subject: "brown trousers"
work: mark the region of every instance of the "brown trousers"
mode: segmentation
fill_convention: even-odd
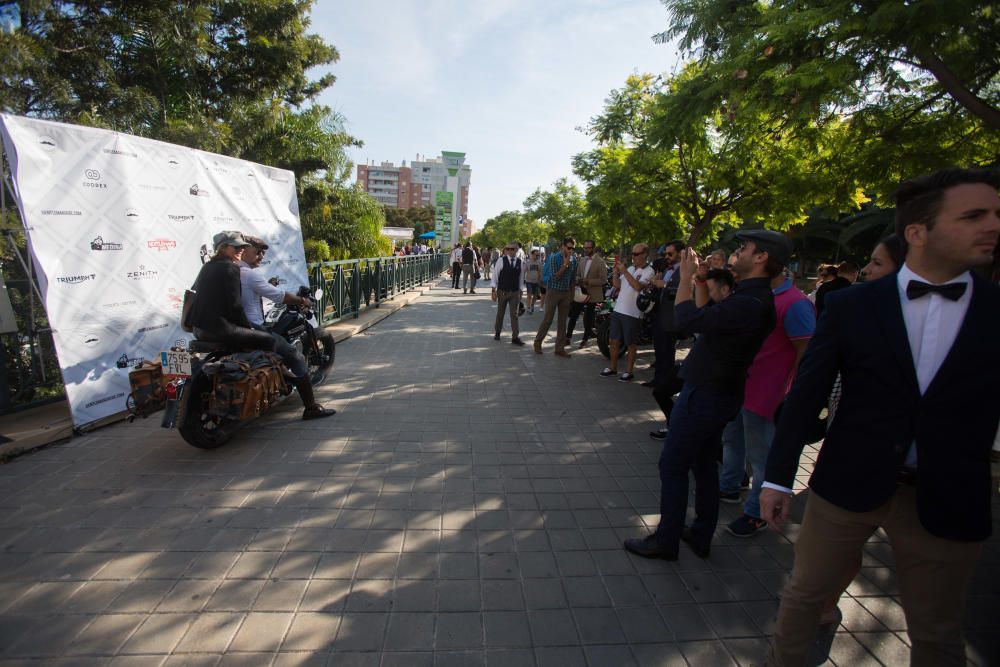
[[[564,350],[567,326],[567,321],[570,307],[573,302],[573,290],[558,290],[550,288],[546,290],[544,315],[534,341],[536,345],[541,345],[550,328],[553,319],[558,310],[557,327],[557,338],[555,342],[555,350],[560,351]]]
[[[513,339],[519,337],[518,311],[518,307],[520,303],[520,291],[506,291],[497,289],[497,311],[494,329],[498,335],[502,330],[505,310],[509,308],[512,334]]]
[[[961,628],[968,585],[982,549],[982,542],[962,542],[935,537],[924,529],[917,516],[915,487],[901,484],[887,504],[871,512],[850,512],[828,502],[814,492],[810,492],[801,528],[795,546],[795,559],[791,576],[783,591],[767,665],[797,667],[805,664],[809,648],[815,638],[823,610],[832,608],[861,566],[863,545],[879,526],[888,536],[895,557],[898,585],[912,647],[910,664],[915,667],[940,667],[966,664]]]

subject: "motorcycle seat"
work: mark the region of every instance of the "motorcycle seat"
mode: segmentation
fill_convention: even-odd
[[[225,343],[213,341],[195,340],[191,340],[188,345],[188,349],[190,352],[201,353],[208,353],[220,351],[226,351],[232,347]]]

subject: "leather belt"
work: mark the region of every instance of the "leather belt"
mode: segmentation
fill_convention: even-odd
[[[901,469],[898,474],[897,481],[899,484],[903,484],[916,487],[918,475],[916,470],[906,469]]]

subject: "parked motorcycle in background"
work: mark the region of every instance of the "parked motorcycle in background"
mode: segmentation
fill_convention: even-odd
[[[227,442],[235,432],[292,393],[289,372],[277,355],[259,350],[238,350],[224,343],[192,340],[187,350],[175,349],[161,353],[162,376],[168,381],[164,386],[166,408],[161,424],[165,428],[176,428],[186,442],[198,448],[213,449]],[[311,384],[316,387],[324,381],[335,360],[335,341],[330,333],[321,333],[312,307],[277,304],[265,316],[265,326],[285,339],[305,356]],[[302,286],[296,295],[318,300],[322,297],[322,289],[310,295],[308,287]]]

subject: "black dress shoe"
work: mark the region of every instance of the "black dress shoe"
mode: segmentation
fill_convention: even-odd
[[[660,542],[654,534],[643,538],[632,538],[624,540],[624,548],[629,551],[645,558],[656,558],[670,561],[677,560],[678,554],[676,550],[671,550]]]
[[[687,544],[695,554],[697,556],[704,559],[708,558],[710,554],[710,546],[703,547],[694,535],[692,529],[686,526],[681,533],[681,540]]]
[[[518,337],[514,337],[516,338],[512,338],[512,344],[516,346],[524,346],[524,342]]]
[[[495,332],[494,339],[495,340],[500,340],[501,337],[500,332]]]

